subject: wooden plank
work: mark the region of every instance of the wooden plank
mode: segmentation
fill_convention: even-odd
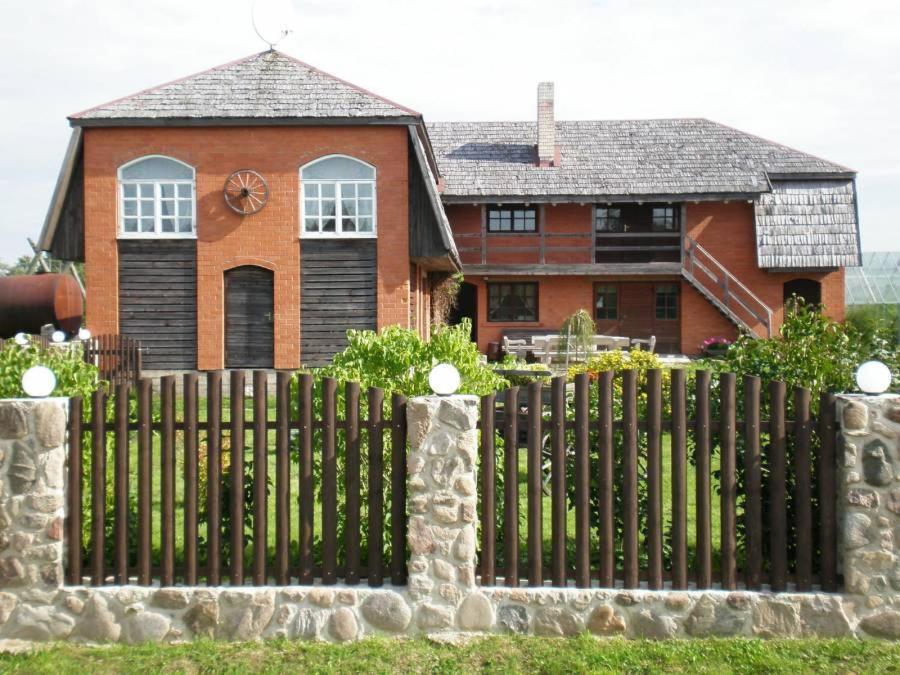
[[[139,585],[151,585],[152,545],[152,431],[152,399],[153,395],[152,382],[149,378],[141,378],[138,383],[137,402],[138,428],[137,438],[138,444],[138,562],[137,577]]]
[[[268,400],[268,374],[262,370],[254,370],[253,375],[253,583],[258,586],[265,585],[267,580],[266,564],[268,535],[268,509],[267,496],[268,474],[268,438],[267,434]]]
[[[836,466],[835,447],[836,441],[835,400],[833,395],[824,393],[820,397],[820,415],[819,426],[820,448],[818,469],[819,473],[820,543],[821,554],[820,565],[820,577],[822,590],[828,592],[838,591],[837,576],[837,552],[836,479]]]
[[[380,587],[383,583],[384,570],[383,565],[384,535],[384,493],[383,434],[382,421],[384,394],[382,388],[370,387],[367,392],[368,413],[366,422],[368,446],[368,507],[367,511],[368,585],[372,587]]]
[[[175,582],[175,400],[175,375],[162,377],[160,382],[161,396],[161,415],[162,427],[160,456],[161,468],[161,557],[162,569],[160,582],[162,586],[172,586]]]
[[[238,498],[244,494],[243,490],[245,438],[244,388],[245,372],[232,369],[230,377],[230,445],[229,492],[230,544],[229,578],[232,585],[244,585],[244,499]]]
[[[269,269],[247,265],[227,270],[224,275],[225,333],[225,363],[228,368],[272,368],[274,360],[274,273]]]
[[[313,474],[313,380],[310,374],[304,373],[299,376],[298,388],[299,392],[298,400],[300,429],[299,430],[299,442],[300,448],[298,486],[300,503],[299,520],[299,563],[298,576],[301,584],[311,584],[313,580],[314,495]]]
[[[66,555],[66,579],[69,584],[77,585],[82,583],[83,534],[82,529],[82,511],[83,459],[82,454],[83,428],[82,415],[84,410],[81,397],[71,397],[69,404],[68,437],[69,442],[68,465],[68,482],[66,520],[66,534],[67,540]]]
[[[515,587],[519,585],[519,539],[518,520],[519,516],[518,499],[518,480],[504,480],[504,510],[503,514],[504,544],[505,585]],[[504,392],[504,476],[518,476],[518,387],[513,386]]]
[[[649,588],[657,591],[662,588],[663,561],[662,538],[663,523],[662,516],[662,456],[661,452],[662,430],[662,404],[661,373],[660,369],[649,369],[647,373],[647,497],[648,528],[647,533]]]
[[[687,499],[686,408],[686,379],[684,369],[672,369],[671,374],[671,412],[672,418],[671,435],[672,507],[672,588],[685,590],[688,586],[687,543],[687,515],[688,503]]]
[[[590,477],[589,446],[590,418],[589,377],[587,373],[581,373],[575,377],[575,548],[575,585],[580,588],[590,588]],[[565,445],[560,451],[561,459],[559,489],[565,491]],[[558,391],[560,411],[564,416],[565,378],[559,377]],[[560,517],[564,529],[566,521],[565,502],[563,502],[563,512]],[[561,435],[564,442],[565,436],[564,430]],[[564,555],[561,562],[565,563]]]
[[[337,383],[334,378],[323,378],[322,447],[322,584],[331,585],[336,584],[337,556],[337,500],[336,415]]]
[[[598,375],[598,415],[599,429],[598,436],[600,521],[599,529],[600,549],[600,562],[599,579],[601,587],[608,588],[614,587],[615,567],[615,523],[613,486],[614,482],[613,412],[613,384],[614,372],[604,371]]]
[[[636,370],[627,370],[622,372],[623,388],[623,497],[624,515],[623,519],[624,587],[628,589],[637,588],[639,581],[638,537],[639,533],[638,512],[638,463],[637,456],[638,440],[637,417],[637,391]]]
[[[275,524],[276,530],[275,535],[276,553],[274,574],[277,585],[286,585],[290,582],[289,565],[290,531],[290,510],[291,506],[290,493],[290,394],[291,372],[280,370],[276,374],[276,409],[275,460],[276,464],[275,489]]]
[[[736,587],[736,455],[735,428],[736,421],[735,388],[736,378],[734,373],[723,373],[720,377],[720,426],[719,433],[720,455],[720,468],[721,526],[722,588],[733,591]]]
[[[812,425],[810,411],[810,389],[798,387],[794,389],[794,415],[795,419],[794,434],[794,507],[796,539],[796,557],[795,580],[797,591],[811,591],[813,541],[812,500],[811,484],[813,479],[810,456]]]
[[[551,556],[552,563],[551,577],[553,586],[566,586],[566,519],[567,515],[565,490],[566,486],[565,387],[566,377],[554,377],[551,383],[551,427],[550,431],[551,451]]]
[[[114,414],[115,431],[114,440],[114,536],[115,579],[117,584],[123,585],[128,583],[128,539],[129,529],[128,525],[129,513],[129,435],[128,428],[129,406],[129,388],[127,382],[116,385],[115,391]]]
[[[745,504],[744,509],[747,568],[745,578],[748,589],[757,590],[761,587],[763,563],[763,540],[760,438],[760,377],[745,375],[743,381],[744,403],[744,462]]]
[[[769,455],[770,551],[771,569],[770,586],[774,592],[785,591],[787,580],[786,479],[785,455],[786,447],[785,416],[785,386],[783,382],[773,381],[769,385],[770,408],[770,438]]]
[[[221,409],[222,403],[221,392],[222,375],[221,371],[210,371],[207,375],[207,430],[206,434],[207,444],[207,586],[218,586],[221,582],[221,482],[222,478],[221,451]]]
[[[360,491],[361,487],[360,466],[359,408],[360,402],[359,383],[349,381],[345,386],[345,465],[344,469],[345,485],[345,583],[349,585],[359,584],[360,572],[360,541],[361,537],[360,524],[361,507],[360,502]]]
[[[481,547],[480,564],[481,586],[493,586],[496,579],[495,573],[496,553],[495,549],[496,527],[496,474],[495,412],[496,396],[494,393],[481,397],[480,414],[481,427],[480,448],[481,496]]]
[[[195,371],[183,375],[184,435],[184,560],[185,568],[184,581],[186,585],[195,586],[197,582],[199,571],[198,551],[199,509],[198,505],[199,489],[198,462],[199,439],[198,432],[199,411],[198,406],[198,376]]]
[[[697,544],[696,563],[696,584],[698,589],[710,588],[712,581],[711,526],[710,462],[711,442],[709,393],[710,383],[710,371],[699,369],[696,373],[695,388],[696,411],[695,430],[696,509],[696,540]]]
[[[391,582],[395,585],[402,585],[406,583],[407,576],[406,571],[406,534],[407,530],[406,509],[406,483],[407,479],[406,458],[407,429],[406,406],[406,398],[399,394],[393,393],[391,401],[391,492],[391,538],[392,546],[391,569]]]
[[[542,519],[542,501],[543,497],[541,444],[542,440],[542,405],[541,392],[542,384],[539,380],[528,383],[527,467],[527,541],[529,586],[540,586],[543,582],[542,553],[543,534]]]
[[[106,394],[101,388],[92,393],[91,443],[92,447],[91,462],[91,553],[90,561],[91,573],[91,585],[98,586],[105,583],[104,567],[106,482],[106,447],[105,418]]]

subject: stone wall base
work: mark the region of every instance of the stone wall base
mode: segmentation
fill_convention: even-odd
[[[861,596],[808,593],[771,594],[739,591],[641,591],[483,588],[468,594],[458,604],[439,607],[440,622],[427,613],[412,615],[416,604],[405,588],[327,587],[242,588],[154,588],[128,586],[120,587],[69,587],[56,591],[26,590],[0,591],[0,638],[37,641],[65,639],[89,643],[183,642],[199,638],[238,640],[281,638],[344,642],[376,635],[421,635],[438,633],[523,634],[546,636],[570,636],[585,632],[598,636],[654,639],[739,636],[769,638],[812,637],[867,637],[900,638],[900,606]]]

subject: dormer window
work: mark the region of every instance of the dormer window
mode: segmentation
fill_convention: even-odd
[[[195,236],[195,173],[192,167],[177,160],[161,156],[148,156],[133,161],[119,168],[120,207],[119,211],[120,233],[122,237],[152,237],[171,238]]]
[[[359,160],[345,156],[335,155],[319,159],[301,168],[302,206],[302,236],[307,237],[374,237],[376,233],[376,208],[375,203],[376,173],[374,167]]]

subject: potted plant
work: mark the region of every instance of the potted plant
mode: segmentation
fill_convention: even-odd
[[[727,352],[733,341],[723,337],[710,337],[705,339],[701,345],[701,349],[704,356],[711,358],[723,358]]]

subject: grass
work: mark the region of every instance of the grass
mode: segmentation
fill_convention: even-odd
[[[95,647],[61,644],[23,655],[0,655],[0,670],[9,673],[121,673],[132,672],[189,673],[302,672],[449,673],[494,672],[501,673],[624,672],[729,673],[829,673],[897,672],[900,668],[900,645],[886,642],[843,640],[759,640],[739,639],[654,642],[617,640],[599,640],[586,636],[568,639],[492,636],[457,646],[435,644],[423,639],[407,640],[376,638],[345,645],[336,645],[280,640],[263,643],[227,643],[202,641],[190,644]]]

